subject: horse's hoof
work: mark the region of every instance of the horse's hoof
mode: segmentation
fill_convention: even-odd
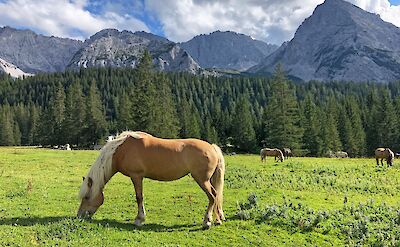
[[[215,223],[215,225],[221,225],[222,223],[222,221],[220,220],[216,220]]]
[[[142,220],[138,219],[137,218],[134,222],[134,225],[139,227],[142,226],[143,222]]]
[[[211,226],[211,222],[208,221],[208,222],[203,223],[203,229],[205,230],[210,228]]]

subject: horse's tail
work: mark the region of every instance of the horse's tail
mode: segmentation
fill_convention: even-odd
[[[223,190],[224,184],[225,164],[224,157],[222,152],[220,148],[216,144],[212,144],[212,145],[216,152],[218,156],[218,163],[216,168],[211,178],[211,183],[215,189],[217,194],[216,201],[217,211],[221,219],[221,220],[225,220],[222,208],[223,202]]]

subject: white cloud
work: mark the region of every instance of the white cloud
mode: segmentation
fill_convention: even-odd
[[[94,15],[85,9],[88,3],[86,0],[75,0],[71,1],[65,0],[14,0],[12,1],[0,2],[0,26],[8,25],[12,27],[21,26],[39,31],[44,34],[62,37],[70,37],[83,39],[105,28],[114,28],[132,30],[132,31],[141,30],[150,31],[145,23],[128,15],[122,15],[112,12],[106,12],[100,15]]]
[[[162,5],[159,0],[145,0],[146,9],[156,15],[163,26],[165,34],[169,39],[176,41],[186,41],[196,35],[203,33],[209,33],[216,30],[229,30],[251,35],[252,37],[272,43],[279,44],[292,38],[296,30],[305,18],[311,15],[317,5],[323,3],[323,0],[221,0],[217,1],[213,0],[164,0]],[[391,6],[388,0],[348,0],[351,2],[370,12],[379,13],[384,20],[391,22],[400,27],[400,6]]]

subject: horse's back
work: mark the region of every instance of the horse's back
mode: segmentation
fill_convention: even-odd
[[[167,181],[179,179],[189,173],[202,171],[215,168],[218,160],[217,154],[211,144],[197,139],[163,139],[150,136],[143,136],[140,139],[128,138],[126,140],[117,151],[115,155],[116,163],[116,169],[126,175],[131,177],[131,174],[139,174],[145,177],[157,180],[163,180]]]

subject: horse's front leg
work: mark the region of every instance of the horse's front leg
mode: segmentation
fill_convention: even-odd
[[[136,199],[138,207],[138,213],[135,219],[134,224],[137,226],[141,226],[142,224],[145,220],[145,210],[143,200],[143,177],[132,177],[131,179],[133,183],[136,195]]]

